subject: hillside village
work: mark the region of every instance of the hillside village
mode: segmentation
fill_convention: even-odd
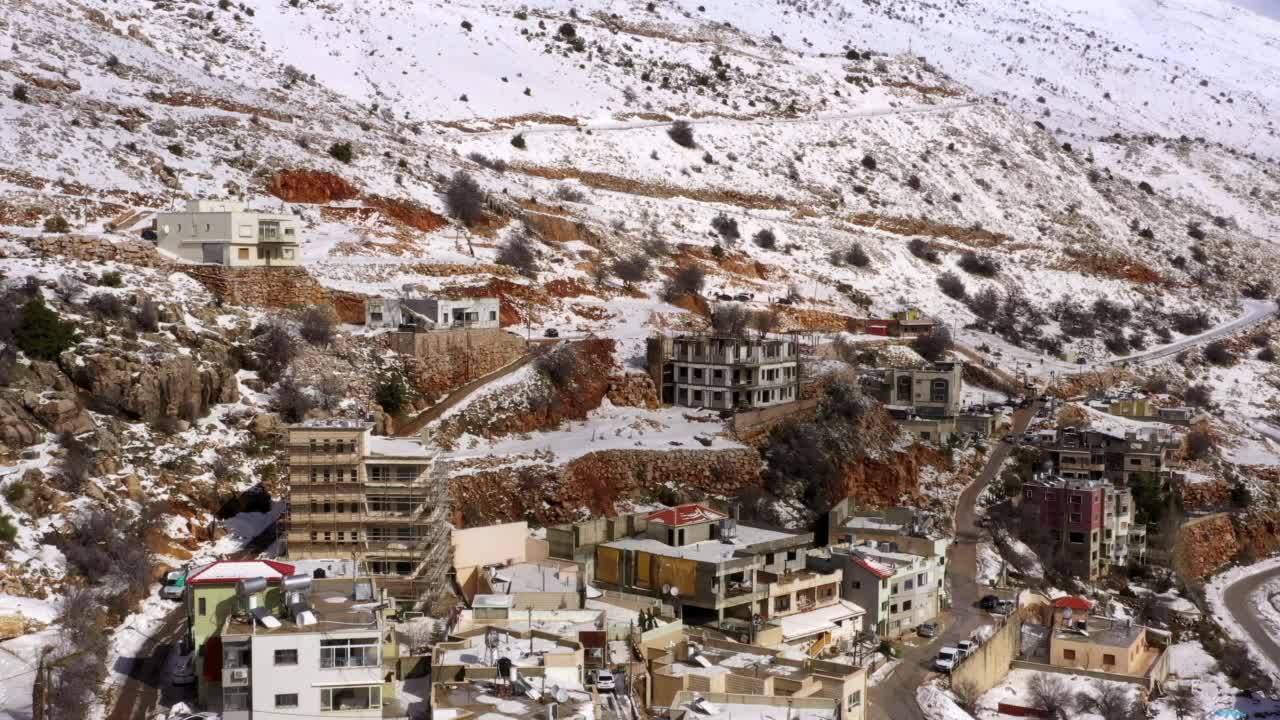
[[[6,5],[0,61],[0,409],[0,718],[17,720],[287,717],[890,720],[1251,718],[1280,714],[1280,322],[1278,302],[1280,23],[1225,2],[1040,3],[627,3],[254,0],[17,0]]]

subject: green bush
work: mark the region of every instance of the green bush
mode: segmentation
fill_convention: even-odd
[[[74,325],[61,319],[39,299],[28,301],[22,308],[20,321],[14,334],[17,345],[28,357],[46,360],[56,360],[62,352],[74,346],[77,341],[77,333]]]
[[[330,147],[328,151],[331,156],[337,160],[345,164],[349,164],[353,158],[353,149],[350,142],[343,142],[341,143],[333,143]]]
[[[172,143],[167,146],[168,151],[172,154],[176,156],[181,157],[185,155],[185,149],[183,145],[179,143]]]
[[[64,234],[70,231],[70,225],[68,221],[60,215],[56,215],[45,219],[43,226],[45,232]]]
[[[24,482],[21,481],[13,483],[6,487],[3,494],[6,501],[10,504],[16,504],[21,502],[26,496],[28,488]]]
[[[101,274],[100,279],[100,285],[105,287],[118,288],[122,286],[122,277],[120,272],[116,271],[109,271]]]
[[[0,542],[11,543],[15,541],[17,533],[17,528],[6,514],[0,513]]]
[[[375,388],[375,400],[386,412],[397,416],[408,400],[408,389],[401,378],[396,374],[383,379]]]

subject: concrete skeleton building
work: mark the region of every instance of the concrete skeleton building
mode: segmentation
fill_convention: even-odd
[[[649,370],[664,404],[729,410],[756,409],[793,402],[799,399],[800,376],[798,341],[785,339],[720,335],[680,335],[655,337],[648,340],[647,357]]]
[[[368,299],[366,303],[366,326],[370,328],[411,329],[421,332],[456,329],[495,329],[500,327],[501,302],[499,298],[493,297],[449,299],[445,298],[428,298],[422,299],[386,297]]]
[[[184,211],[163,212],[156,215],[155,226],[158,249],[184,262],[239,267],[301,266],[302,262],[301,252],[300,221],[293,215],[263,213],[245,209],[241,202],[210,200],[189,200]]]
[[[1106,479],[1125,488],[1141,477],[1166,479],[1172,471],[1167,452],[1177,445],[1170,434],[1154,430],[1144,432],[1100,427],[1080,428],[1069,427],[1061,430],[1040,444],[1042,458],[1051,463],[1057,474],[1068,479]]]
[[[289,494],[284,524],[289,559],[358,557],[361,572],[374,578],[400,603],[412,603],[447,590],[446,574],[450,565],[449,502],[446,478],[435,466],[436,452],[419,440],[372,436],[372,423],[351,420],[321,420],[288,426]]]

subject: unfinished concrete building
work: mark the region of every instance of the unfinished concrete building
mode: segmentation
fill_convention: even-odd
[[[288,427],[289,496],[284,522],[289,559],[354,558],[361,573],[375,578],[399,604],[417,604],[434,602],[448,587],[446,574],[451,563],[449,533],[449,495],[444,471],[435,463],[437,452],[419,439],[390,438],[372,435],[372,423],[353,420],[309,421]]]

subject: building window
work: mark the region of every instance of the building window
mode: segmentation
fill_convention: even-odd
[[[895,614],[899,612],[898,608],[899,608],[898,604],[895,603],[890,606],[890,614]]]
[[[1073,661],[1076,659],[1076,655],[1075,650],[1071,649],[1064,649],[1063,654],[1064,660],[1069,660]]]
[[[852,589],[861,589],[861,583],[862,582],[854,580],[856,581],[852,581],[851,586]]]
[[[355,638],[351,639],[321,640],[321,668],[370,667],[378,666],[380,660],[379,647],[377,643],[377,638]]]
[[[203,616],[207,614],[206,598],[202,597],[197,599],[198,611],[198,615]]]
[[[1082,517],[1081,513],[1076,512],[1074,513],[1070,513],[1070,523],[1080,523]]]
[[[362,686],[354,687],[321,688],[321,711],[338,711],[376,709],[381,706],[381,686]]]
[[[1103,665],[1116,665],[1116,656],[1113,654],[1103,654]]]
[[[907,579],[903,585],[904,591],[911,591],[914,587],[914,580]]]
[[[916,580],[917,586],[922,587],[926,584],[926,575],[923,573],[918,574]]]
[[[298,705],[298,693],[289,693],[287,694],[275,694],[275,708],[296,708]]]
[[[781,596],[774,599],[774,612],[782,612],[789,611],[791,606],[791,595]]]
[[[250,701],[249,688],[243,687],[237,688],[224,688],[223,693],[223,711],[248,711],[250,708]]]
[[[1081,544],[1085,543],[1086,539],[1085,533],[1077,532],[1070,532],[1069,535],[1069,542],[1073,544]]]
[[[699,390],[695,390],[693,393],[693,399],[695,403],[699,403],[703,401],[703,391]]]
[[[242,260],[246,260],[250,259],[249,249],[245,248],[238,248],[238,259]]]
[[[895,582],[891,587],[891,594],[897,594],[899,591],[899,585]]]
[[[861,691],[859,690],[849,694],[847,701],[847,708],[848,712],[853,712],[857,707],[861,705]]]
[[[298,657],[296,649],[278,649],[274,651],[274,665],[297,665]]]
[[[903,602],[902,609],[904,612],[912,610],[912,601],[908,600]]]
[[[896,397],[898,401],[912,402],[912,380],[910,376],[904,376],[897,379],[897,384]]]
[[[1024,491],[1024,497],[1028,499],[1032,499],[1034,495],[1033,489],[1027,487]]]
[[[930,402],[935,403],[947,403],[949,392],[949,381],[941,379],[936,379],[931,382],[930,393]]]

